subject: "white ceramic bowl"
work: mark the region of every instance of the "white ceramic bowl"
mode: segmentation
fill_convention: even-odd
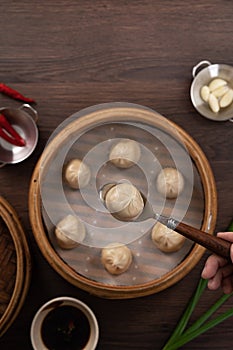
[[[71,306],[76,308],[82,312],[86,317],[89,323],[90,329],[89,339],[86,344],[83,348],[85,350],[94,350],[97,346],[99,335],[99,329],[96,317],[90,308],[86,304],[79,300],[75,298],[63,296],[63,297],[54,298],[46,303],[38,310],[33,319],[31,326],[31,330],[30,334],[31,338],[31,342],[34,350],[50,350],[45,344],[42,337],[42,329],[43,323],[50,312],[60,307],[65,306]]]

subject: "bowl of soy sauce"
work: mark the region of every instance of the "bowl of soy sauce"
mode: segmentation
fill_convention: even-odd
[[[77,299],[69,297],[58,297],[47,302],[38,310],[33,319],[31,327],[31,341],[34,350],[84,350],[94,350],[97,346],[99,335],[99,330],[97,320],[91,309],[83,302]]]

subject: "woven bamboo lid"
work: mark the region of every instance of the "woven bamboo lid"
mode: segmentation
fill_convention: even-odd
[[[0,274],[0,337],[4,334],[11,325],[17,316],[23,304],[29,287],[31,271],[31,260],[28,246],[24,232],[18,217],[15,211],[9,203],[4,198],[0,196]]]

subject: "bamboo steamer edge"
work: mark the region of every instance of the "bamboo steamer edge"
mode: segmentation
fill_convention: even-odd
[[[0,196],[0,215],[6,225],[8,229],[12,239],[15,247],[17,263],[16,274],[13,292],[10,299],[9,303],[4,313],[0,319],[0,337],[4,334],[13,323],[20,311],[23,305],[30,285],[31,277],[31,257],[27,241],[22,225],[16,212],[13,207],[9,204],[7,200]]]
[[[150,282],[133,286],[114,286],[101,283],[91,280],[77,273],[69,266],[64,262],[54,250],[46,234],[41,213],[40,182],[39,180],[41,164],[47,163],[53,158],[53,150],[65,143],[68,137],[78,130],[80,133],[87,128],[97,124],[112,122],[132,122],[147,123],[173,135],[178,132],[181,139],[188,151],[199,172],[202,182],[205,200],[205,207],[201,229],[213,235],[216,222],[217,214],[217,194],[215,182],[213,174],[207,159],[199,145],[180,127],[154,111],[134,108],[115,107],[107,109],[96,111],[81,117],[68,124],[50,143],[45,149],[38,162],[35,168],[31,179],[29,193],[29,214],[33,232],[38,245],[42,253],[51,266],[65,279],[72,284],[90,293],[104,298],[123,299],[144,296],[159,292],[167,288],[176,283],[191,271],[199,261],[203,255],[206,249],[198,244],[194,244],[193,248],[186,258],[176,267],[161,277]]]

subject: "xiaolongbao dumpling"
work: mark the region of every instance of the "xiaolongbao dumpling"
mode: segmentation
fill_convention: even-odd
[[[58,223],[55,229],[55,235],[57,242],[61,248],[66,249],[70,249],[74,248],[80,243],[84,240],[86,233],[85,225],[75,216],[71,215],[67,215]]]
[[[90,169],[84,162],[79,159],[72,159],[65,165],[64,172],[64,177],[69,186],[74,189],[77,189],[85,187],[89,183],[91,175]]]
[[[107,208],[112,214],[116,218],[123,221],[129,221],[137,218],[142,212],[144,208],[144,202],[140,192],[138,191],[136,187],[129,183],[120,183],[115,185],[109,189],[105,196],[105,204]]]
[[[128,168],[132,166],[139,161],[141,154],[141,150],[139,145],[136,141],[128,139],[124,139],[119,142],[115,145],[113,147],[110,152],[109,156],[109,160],[117,167],[122,168]]]
[[[156,185],[157,183],[157,188],[158,192],[165,196],[166,198],[173,199],[177,197],[183,190],[184,186],[184,179],[182,174],[176,169],[171,167],[167,167],[167,168],[162,169],[157,178]]]
[[[175,231],[162,224],[158,222],[154,225],[154,226],[152,230],[151,237],[153,242],[156,246],[156,247],[162,251],[167,253],[172,252],[178,251],[183,245],[185,240],[185,237],[184,237]]]
[[[102,249],[101,259],[102,263],[106,269],[106,270],[112,274],[118,275],[126,271],[129,267],[132,262],[132,255],[131,251],[126,245],[119,243],[111,243]]]

